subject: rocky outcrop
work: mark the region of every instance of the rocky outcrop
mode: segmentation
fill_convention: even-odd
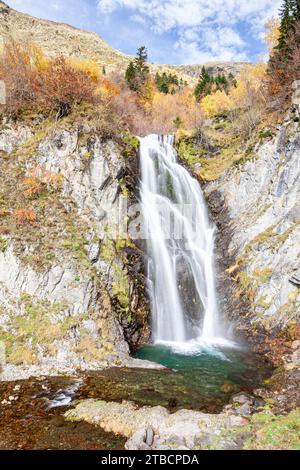
[[[300,308],[300,294],[298,280],[299,265],[300,217],[300,159],[300,136],[298,123],[288,118],[274,137],[268,137],[267,142],[257,144],[254,157],[246,163],[228,171],[222,178],[206,186],[205,191],[212,215],[218,226],[217,247],[219,271],[219,287],[222,306],[228,317],[235,322],[236,329],[252,337],[261,327],[271,335],[276,335],[288,326],[299,322]]]
[[[11,368],[22,364],[28,366],[32,373],[72,372],[77,369],[92,369],[110,365],[119,365],[128,363],[129,346],[134,348],[143,336],[147,335],[149,309],[143,284],[143,256],[127,238],[126,225],[127,210],[134,198],[136,150],[126,144],[126,160],[123,156],[123,141],[103,141],[93,128],[75,125],[50,127],[43,123],[36,126],[24,127],[5,123],[0,132],[1,170],[3,181],[1,188],[0,237],[0,340],[5,344],[7,365],[2,377],[12,377]],[[32,220],[16,221],[15,212],[29,208],[34,215]],[[24,184],[35,185],[37,181],[40,193],[24,196]],[[135,260],[134,271],[128,260]]]
[[[246,62],[209,62],[201,64],[185,65],[181,65],[176,67],[177,70],[191,77],[196,79],[200,76],[203,65],[207,71],[210,75],[215,76],[219,74],[223,74],[227,77],[230,75],[237,76],[245,66],[250,64]]]
[[[171,415],[165,408],[160,406],[139,408],[131,402],[117,403],[93,400],[83,400],[75,408],[66,413],[67,420],[83,420],[101,427],[107,432],[111,432],[128,438],[126,445],[127,450],[175,450],[206,449],[221,432],[228,428],[237,428],[247,425],[248,421],[242,417],[238,416],[222,414],[216,415],[211,415],[188,410],[181,410]]]

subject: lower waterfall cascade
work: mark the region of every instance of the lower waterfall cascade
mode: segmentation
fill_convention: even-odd
[[[227,343],[222,331],[217,297],[214,266],[214,253],[215,225],[210,221],[205,201],[200,185],[178,161],[173,136],[161,136],[153,134],[140,139],[140,158],[141,172],[140,195],[148,257],[147,276],[151,303],[153,338],[156,343],[163,342],[190,344],[194,342],[211,343]]]

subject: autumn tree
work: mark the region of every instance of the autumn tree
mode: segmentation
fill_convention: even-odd
[[[273,16],[265,23],[265,40],[268,50],[270,56],[274,53],[274,49],[278,43],[278,41],[280,34],[280,23],[278,18]]]

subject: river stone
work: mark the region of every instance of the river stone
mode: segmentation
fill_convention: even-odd
[[[242,416],[247,416],[251,415],[252,411],[252,409],[248,402],[234,409],[234,413],[235,413]]]
[[[253,404],[254,400],[254,398],[247,394],[243,392],[240,392],[232,397],[231,400],[233,403],[237,403],[242,405],[247,404]]]

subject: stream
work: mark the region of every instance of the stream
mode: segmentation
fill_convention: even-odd
[[[242,390],[250,393],[255,388],[261,386],[263,380],[270,376],[271,370],[261,358],[242,351],[232,350],[225,350],[212,354],[208,351],[191,355],[172,352],[165,346],[144,346],[135,355],[140,358],[149,357],[172,368],[163,370],[147,369],[113,368],[83,374],[79,377],[44,377],[12,382],[0,382],[0,449],[16,449],[37,450],[41,449],[62,450],[75,450],[124,449],[125,439],[103,431],[99,428],[84,422],[75,423],[66,421],[63,416],[66,411],[74,406],[77,400],[91,398],[113,401],[131,400],[139,405],[164,406],[172,413],[182,408],[197,410],[217,414],[230,399],[231,395]]]

